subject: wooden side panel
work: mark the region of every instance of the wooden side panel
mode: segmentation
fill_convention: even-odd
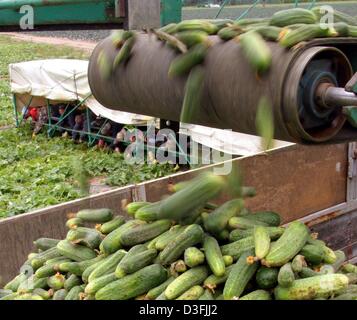
[[[68,214],[87,208],[102,208],[104,207],[112,209],[116,214],[122,213],[121,208],[121,203],[122,199],[127,199],[131,202],[131,188],[124,188],[113,192],[109,192],[105,194],[71,202],[63,205],[60,205],[28,214],[6,219],[0,222],[0,287],[7,282],[18,273],[21,266],[26,260],[29,253],[34,249],[33,245],[33,241],[41,237],[46,237],[62,239],[66,236],[67,231],[65,224]]]

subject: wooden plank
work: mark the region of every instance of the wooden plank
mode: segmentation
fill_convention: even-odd
[[[27,255],[34,249],[33,245],[33,241],[41,237],[46,237],[62,239],[66,236],[67,231],[65,224],[68,214],[87,208],[101,208],[105,207],[113,210],[115,214],[124,214],[121,209],[121,202],[124,198],[131,202],[131,193],[132,187],[128,187],[98,195],[41,210],[30,213],[17,216],[0,221],[0,288],[18,273],[21,266],[27,258]]]

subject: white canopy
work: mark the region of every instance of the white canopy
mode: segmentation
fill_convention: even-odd
[[[37,106],[46,105],[46,98],[53,103],[62,102],[70,102],[78,100],[82,101],[86,99],[85,104],[95,114],[119,123],[137,125],[142,124],[154,118],[125,112],[111,110],[104,107],[92,96],[87,77],[88,61],[67,59],[52,59],[50,60],[41,60],[18,63],[9,65],[10,81],[11,91],[16,97],[16,105],[19,111],[30,102],[32,98],[31,106]]]

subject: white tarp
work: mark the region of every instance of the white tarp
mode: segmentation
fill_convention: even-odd
[[[190,136],[193,141],[208,147],[228,154],[246,156],[262,152],[261,145],[261,138],[257,136],[234,132],[227,130],[216,129],[208,127],[181,123],[181,127],[180,131]],[[278,140],[274,140],[274,148],[276,148],[291,145],[292,143],[282,141]]]
[[[111,110],[104,107],[92,96],[87,77],[88,61],[67,59],[52,59],[50,60],[41,60],[18,63],[9,65],[10,81],[11,91],[15,94],[18,99],[18,106],[20,109],[29,101],[28,97],[35,97],[32,103],[39,103],[41,97],[54,102],[68,102],[85,99],[89,96],[91,97],[86,100],[85,105],[92,110],[95,114],[119,123],[128,124],[142,124],[154,118],[125,112]]]

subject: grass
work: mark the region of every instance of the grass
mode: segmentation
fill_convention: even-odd
[[[32,210],[57,204],[82,197],[83,195],[80,189],[80,176],[77,171],[79,167],[89,177],[105,176],[107,184],[113,186],[121,186],[161,177],[173,172],[173,167],[167,164],[159,165],[128,165],[122,155],[110,153],[92,148],[88,149],[86,145],[74,145],[71,140],[62,138],[54,138],[48,139],[45,134],[41,134],[32,140],[29,124],[18,129],[12,128],[0,131],[0,218],[21,214]],[[49,58],[86,58],[86,54],[71,48],[12,41],[7,37],[0,36],[0,126],[10,125],[14,124],[11,95],[9,85],[8,64],[22,61]]]

